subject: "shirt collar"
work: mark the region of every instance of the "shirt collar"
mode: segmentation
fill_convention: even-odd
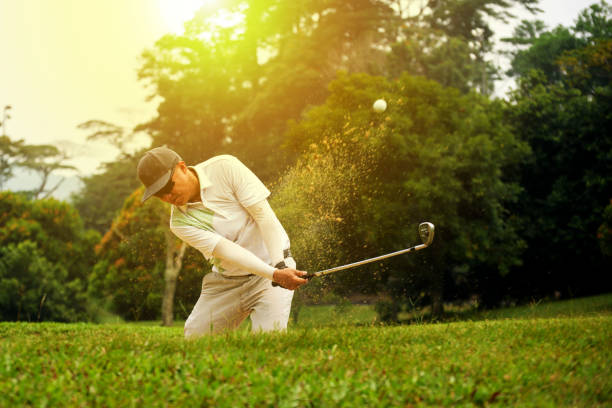
[[[205,189],[211,187],[213,184],[210,179],[206,174],[203,167],[199,165],[193,166],[188,166],[188,168],[193,170],[197,175],[199,181],[200,189],[200,193],[201,203],[198,202],[194,203],[188,203],[182,206],[175,206],[182,212],[187,211],[189,207],[194,206],[200,205],[204,205],[205,201],[204,200],[204,193],[203,195]]]
[[[189,166],[189,168],[195,171],[198,177],[200,186],[200,193],[202,201],[203,204],[204,202],[203,193],[205,189],[212,186],[212,183],[209,178],[204,171],[204,169],[200,166]]]
[[[200,166],[189,166],[189,168],[195,171],[198,177],[201,190],[203,190],[209,187],[213,184]]]

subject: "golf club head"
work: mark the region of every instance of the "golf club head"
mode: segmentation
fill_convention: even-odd
[[[435,228],[433,224],[429,222],[424,222],[419,225],[418,229],[420,237],[422,241],[425,246],[429,246],[432,242],[433,241]]]

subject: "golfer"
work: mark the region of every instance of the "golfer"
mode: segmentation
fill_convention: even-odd
[[[294,290],[308,281],[300,277],[307,273],[298,270],[289,250],[289,238],[267,201],[270,193],[257,176],[235,157],[228,155],[217,156],[194,166],[187,166],[177,153],[163,145],[146,152],[139,162],[136,173],[146,188],[142,201],[154,196],[171,205],[170,228],[176,236],[201,252],[212,265],[212,272],[204,276],[200,296],[185,324],[184,333],[189,338],[236,328],[247,316],[251,315],[252,331],[284,330],[287,325]],[[273,281],[281,286],[272,286]]]

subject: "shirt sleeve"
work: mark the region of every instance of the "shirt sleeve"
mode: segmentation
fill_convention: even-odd
[[[255,204],[246,208],[249,213],[256,223],[257,224],[268,251],[271,260],[274,265],[283,260],[283,238],[276,223],[277,219],[267,200],[263,200]]]
[[[251,206],[267,198],[270,194],[270,192],[256,175],[238,159],[232,156],[228,156],[228,160],[224,161],[225,178],[241,205],[245,207]]]
[[[273,280],[273,276],[275,268],[267,264],[251,252],[244,248],[222,237],[214,251],[214,256],[233,264],[237,265],[242,269],[271,280]]]
[[[214,232],[197,228],[193,226],[179,226],[171,225],[171,231],[180,239],[201,252],[208,261],[213,257],[213,251],[222,237]]]

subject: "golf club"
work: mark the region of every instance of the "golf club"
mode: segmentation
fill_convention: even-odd
[[[315,277],[319,277],[325,275],[377,261],[406,253],[417,251],[427,247],[433,242],[435,228],[433,223],[428,222],[424,222],[419,225],[418,229],[419,235],[423,243],[419,245],[387,254],[336,267],[308,274],[301,277],[309,280]],[[280,285],[273,281],[272,286],[278,286]]]

